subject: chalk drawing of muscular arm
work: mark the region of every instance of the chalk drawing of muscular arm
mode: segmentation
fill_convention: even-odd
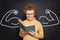
[[[18,23],[13,23],[12,21],[11,25],[8,25],[11,20],[16,19],[20,19],[17,17],[13,17],[8,19],[8,16],[9,18],[11,14],[17,15],[18,13],[18,11],[14,9],[9,11],[2,17],[2,18],[0,23],[1,25],[6,27],[13,28],[20,27],[16,25],[20,24]],[[7,24],[2,23],[5,22]]]
[[[39,17],[39,20],[43,20],[41,19],[44,18],[48,21],[46,22],[42,21],[43,26],[45,27],[57,25],[59,24],[59,20],[56,14],[52,11],[48,9],[46,9],[45,12],[46,15],[49,15],[50,19],[49,20],[48,16],[43,15]],[[52,13],[54,16],[54,17],[50,14]],[[56,23],[53,21],[57,21],[57,23]],[[52,21],[53,22],[55,23],[53,25]],[[50,22],[50,23],[49,24],[49,22]],[[46,25],[45,26],[45,24],[46,24]]]

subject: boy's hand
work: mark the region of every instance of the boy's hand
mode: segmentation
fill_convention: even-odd
[[[27,31],[26,33],[22,28],[20,28],[23,35],[23,36],[27,35]]]
[[[32,30],[28,32],[29,34],[34,35],[36,33]]]

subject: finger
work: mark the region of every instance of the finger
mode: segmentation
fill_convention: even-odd
[[[31,32],[34,32],[32,29]]]

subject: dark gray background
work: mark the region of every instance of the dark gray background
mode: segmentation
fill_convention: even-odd
[[[23,7],[24,7],[25,3],[29,3],[30,1],[31,3],[35,3],[37,5],[37,8],[38,10],[37,10],[38,11],[37,13],[38,13],[37,15],[36,18],[38,18],[38,15],[39,13],[44,13],[45,10],[46,9],[48,8],[49,9],[53,10],[57,15],[60,21],[60,8],[59,7],[60,7],[60,1],[59,0],[0,0],[0,21],[3,16],[7,11],[14,9],[18,10],[20,15],[17,16],[20,17],[23,20],[25,19],[24,13],[23,13]],[[7,28],[8,27],[2,26],[0,25],[0,40],[19,40],[23,38],[21,38],[18,36],[18,33],[19,33],[19,28],[12,29],[12,28]],[[45,34],[45,36],[43,40],[60,40],[60,24],[55,26],[51,26],[51,27],[44,27],[44,34]],[[39,11],[39,10],[41,10]],[[20,16],[21,15],[21,16]]]

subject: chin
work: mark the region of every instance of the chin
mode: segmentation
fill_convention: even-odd
[[[27,19],[31,21],[33,19]]]
[[[31,21],[30,19],[29,21]]]

